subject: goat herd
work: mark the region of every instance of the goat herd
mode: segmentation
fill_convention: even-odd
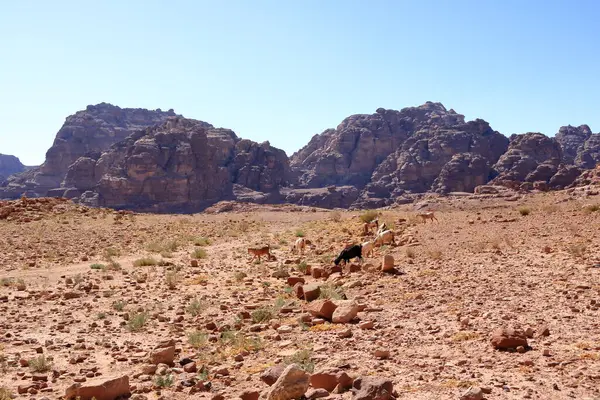
[[[380,224],[377,218],[372,221],[364,223],[363,228],[363,236],[367,236],[371,234],[371,228],[376,230],[375,238],[360,244],[346,246],[333,261],[336,266],[340,264],[342,260],[345,264],[352,259],[357,258],[362,261],[362,257],[372,255],[374,248],[389,244],[395,245],[395,236],[393,231],[389,229],[384,222]],[[253,262],[257,257],[260,263],[261,256],[266,256],[269,261],[273,258],[270,252],[270,245],[260,247],[248,248],[248,253],[253,256],[252,260]],[[306,238],[302,237],[297,239],[290,249],[292,253],[299,252],[303,254],[306,248],[312,246],[312,242]],[[434,221],[438,221],[433,212],[429,211],[416,214],[424,223],[428,220]],[[399,223],[406,223],[406,219],[400,219]]]

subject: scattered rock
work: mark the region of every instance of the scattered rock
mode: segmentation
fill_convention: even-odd
[[[511,349],[515,349],[520,346],[524,348],[528,347],[527,339],[525,333],[519,330],[502,328],[495,330],[492,334],[491,342],[494,348],[504,350]]]
[[[77,398],[79,400],[114,400],[119,397],[129,395],[130,391],[129,382],[129,377],[125,375],[120,377],[112,378],[108,378],[106,377],[88,380],[84,383],[76,383],[67,388],[65,394],[65,400],[73,400]]]
[[[308,389],[309,385],[309,375],[295,364],[291,364],[285,368],[281,375],[271,387],[266,396],[266,400],[292,400],[297,399],[304,395]]]

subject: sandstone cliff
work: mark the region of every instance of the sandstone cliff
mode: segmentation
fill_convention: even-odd
[[[81,158],[71,166],[62,188],[52,194],[72,197],[80,195],[83,203],[91,205],[152,211],[198,211],[220,200],[234,198],[233,185],[239,185],[254,191],[268,194],[272,192],[277,196],[279,188],[288,184],[290,173],[288,159],[283,151],[272,147],[266,142],[261,144],[238,138],[232,130],[214,128],[209,123],[178,117],[170,117],[164,123],[136,132],[99,155]]]
[[[172,110],[165,112],[158,110],[153,111],[144,109],[123,108],[104,103],[96,105],[90,105],[86,109],[68,117],[56,136],[52,147],[47,151],[45,161],[42,165],[23,174],[11,177],[0,189],[0,198],[13,198],[18,197],[24,192],[31,196],[46,196],[49,190],[59,187],[71,165],[81,157],[100,152],[107,149],[113,144],[124,139],[132,133],[141,129],[165,121],[167,117],[176,115]]]
[[[20,161],[17,157],[10,155],[0,154],[0,182],[4,181],[8,176],[18,173],[23,172],[26,168]]]

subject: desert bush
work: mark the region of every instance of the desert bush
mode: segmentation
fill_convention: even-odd
[[[239,271],[237,272],[235,272],[234,276],[235,280],[239,282],[243,280],[243,279],[247,277],[247,274],[245,272]]]
[[[174,378],[170,373],[169,375],[161,376],[156,376],[155,381],[156,382],[154,382],[157,387],[162,388],[170,387],[172,386],[174,382]]]
[[[13,394],[11,390],[5,387],[0,387],[0,400],[12,400],[13,398]]]
[[[567,250],[572,256],[577,257],[583,257],[585,254],[587,249],[587,245],[584,243],[580,242],[578,243],[574,243],[567,246]]]
[[[114,302],[113,301],[112,308],[115,310],[120,312],[123,311],[126,305],[126,303],[122,300],[118,300]]]
[[[330,213],[331,219],[335,222],[340,222],[342,217],[341,213],[338,211],[334,211]]]
[[[301,238],[301,237],[305,237],[305,233],[301,230],[297,230],[295,233],[295,236]]]
[[[167,271],[165,275],[165,282],[169,290],[175,290],[179,281],[179,277],[175,271]]]
[[[518,213],[519,211],[520,215],[525,216],[529,215],[531,212],[532,211],[530,207],[523,206],[518,208]]]
[[[207,257],[207,253],[205,249],[201,248],[196,248],[192,254],[191,253],[192,258],[197,259],[204,259]]]
[[[284,359],[283,362],[285,365],[296,364],[300,368],[309,373],[314,372],[315,366],[314,362],[312,360],[313,352],[309,349],[304,349],[297,352],[293,355]]]
[[[205,346],[208,342],[208,337],[207,333],[195,330],[197,331],[188,332],[188,341],[191,346],[197,349],[199,349]]]
[[[24,280],[22,279],[17,279],[14,285],[14,286],[17,290],[22,291],[26,289],[26,284]]]
[[[262,307],[253,311],[251,314],[252,321],[255,323],[259,323],[266,322],[270,320],[274,317],[272,309],[266,307]]]
[[[302,261],[302,262],[296,265],[296,269],[301,272],[301,273],[306,274],[306,273],[308,269],[308,264],[304,261]]]
[[[366,223],[371,222],[377,218],[378,214],[378,212],[374,210],[370,210],[365,212],[360,216],[361,221]]]
[[[114,257],[117,257],[121,255],[121,252],[117,249],[113,247],[109,247],[104,249],[103,254],[104,259],[108,261]]]
[[[207,304],[203,301],[198,299],[193,299],[190,303],[186,309],[186,311],[194,317],[199,315],[207,308]]]
[[[193,242],[195,246],[207,246],[211,244],[211,240],[205,237],[197,237],[199,238],[195,238]]]
[[[325,299],[340,300],[345,298],[345,293],[341,287],[336,287],[331,284],[325,284],[320,287],[320,292],[319,299]]]
[[[584,211],[589,214],[596,212],[600,210],[600,205],[598,204],[594,204],[592,205],[587,205],[584,207]]]
[[[106,313],[102,312],[101,312],[97,314],[97,319],[100,319],[101,320],[106,318]]]
[[[413,259],[411,258],[415,258],[416,254],[413,248],[409,247],[407,247],[405,251],[407,257]]]
[[[437,249],[431,249],[427,251],[429,258],[433,259],[434,260],[438,260],[442,259],[443,254],[441,250]]]
[[[133,262],[133,266],[137,267],[150,266],[154,266],[160,264],[157,260],[152,257],[145,257],[138,259]]]
[[[52,367],[52,366],[51,362],[43,355],[39,356],[29,360],[28,364],[30,368],[33,372],[41,373],[50,371]]]
[[[145,312],[142,312],[131,315],[127,324],[127,327],[129,331],[134,332],[138,332],[142,330],[145,326],[148,320],[148,314]]]
[[[106,268],[105,264],[95,263],[90,266],[91,269],[100,270],[105,270]]]

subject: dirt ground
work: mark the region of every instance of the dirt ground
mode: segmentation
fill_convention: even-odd
[[[329,266],[346,244],[364,242],[373,236],[362,237],[362,212],[315,210],[304,207],[252,207],[246,212],[186,215],[125,215],[107,210],[86,209],[67,202],[43,210],[25,210],[0,221],[0,375],[0,398],[59,399],[71,383],[126,374],[136,399],[240,398],[241,392],[261,392],[269,388],[259,377],[273,365],[295,363],[310,372],[331,368],[342,370],[352,377],[377,376],[391,379],[398,399],[458,399],[469,386],[481,386],[487,399],[600,399],[600,235],[600,196],[580,197],[564,192],[526,195],[515,201],[474,196],[432,199],[428,207],[435,211],[438,221],[422,223],[416,218],[413,204],[381,211],[380,217],[405,245],[377,247],[374,255],[324,279],[305,274],[305,270]],[[321,298],[353,300],[361,310],[353,321],[343,324],[312,318],[288,281],[290,275],[321,286]],[[524,353],[495,350],[489,339],[496,328],[529,329],[528,348]],[[175,366],[148,367],[148,354],[164,339],[176,342]],[[251,261],[247,248],[268,243],[276,260]],[[292,254],[290,247],[300,235],[311,240],[315,246],[302,254]],[[390,274],[380,271],[383,255],[393,255],[398,273]],[[178,361],[188,357],[196,363],[196,371],[185,370]],[[326,399],[351,399],[352,393],[331,393]]]

